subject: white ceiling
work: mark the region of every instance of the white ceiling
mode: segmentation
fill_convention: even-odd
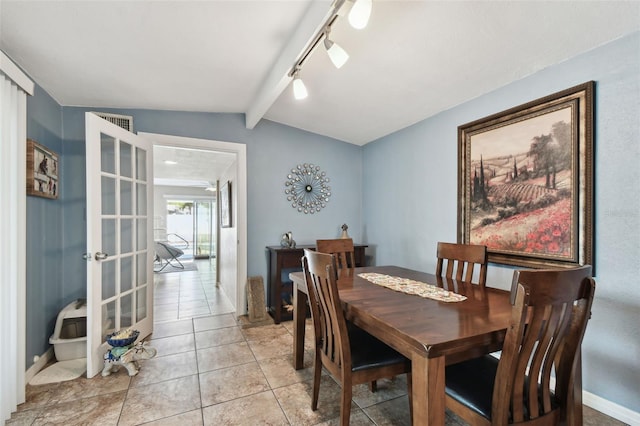
[[[0,47],[62,106],[78,106],[245,113],[249,129],[264,118],[358,145],[362,145],[566,59],[640,29],[640,2],[636,1],[424,1],[374,0],[371,22],[364,30],[354,30],[341,15],[333,26],[331,38],[349,52],[351,58],[341,70],[334,69],[321,45],[310,57],[300,73],[310,93],[304,101],[294,101],[287,73],[328,15],[331,1],[292,0],[220,1],[24,1],[0,0]]]
[[[236,153],[220,152],[155,145],[153,150],[154,166],[154,181],[156,185],[195,187],[203,190],[208,187],[215,187],[216,180],[236,161]]]

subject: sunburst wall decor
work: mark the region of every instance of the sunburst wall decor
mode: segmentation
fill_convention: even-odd
[[[285,194],[292,207],[305,214],[313,214],[322,210],[327,204],[331,195],[331,189],[328,184],[330,180],[318,165],[307,163],[297,165],[287,176],[285,184]]]

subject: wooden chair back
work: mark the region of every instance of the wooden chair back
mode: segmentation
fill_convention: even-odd
[[[319,389],[323,367],[341,384],[340,425],[346,426],[350,424],[350,414],[352,398],[352,386],[364,383],[370,383],[372,392],[376,389],[375,381],[381,378],[390,377],[407,372],[407,389],[411,402],[411,364],[409,360],[373,336],[351,323],[347,323],[339,296],[336,274],[334,255],[305,249],[302,261],[315,335],[314,377],[313,382],[312,411],[318,408]]]
[[[437,256],[436,275],[442,277],[468,282],[472,282],[474,271],[477,265],[479,271],[479,277],[477,283],[482,287],[486,285],[487,263],[487,248],[483,245],[457,244],[452,243],[438,242],[437,249]]]
[[[581,395],[576,395],[572,388],[576,369],[581,368],[580,357],[581,344],[590,315],[596,283],[591,276],[591,266],[587,266],[566,270],[555,270],[515,271],[512,286],[512,313],[511,324],[507,331],[495,379],[491,412],[493,424],[529,422],[540,424],[557,424],[566,420],[566,414],[569,401],[581,405]],[[555,384],[553,391],[550,385],[552,370],[555,374]]]
[[[322,239],[316,241],[316,248],[318,252],[332,254],[335,256],[336,268],[341,269],[355,268],[355,257],[353,240],[350,238],[346,239]]]
[[[334,270],[334,255],[304,249],[305,254],[303,260],[303,269],[305,274],[308,291],[309,302],[315,334],[316,348],[320,349],[321,361],[330,373],[337,377],[344,377],[341,366],[351,366],[351,358],[346,321],[343,313],[336,282],[336,274]]]

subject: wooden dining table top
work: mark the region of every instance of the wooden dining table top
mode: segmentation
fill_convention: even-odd
[[[439,278],[432,274],[412,270],[396,266],[382,266],[341,270],[338,279],[340,297],[344,305],[347,318],[383,340],[400,352],[409,357],[417,352],[428,358],[447,356],[447,363],[469,358],[500,349],[510,320],[511,308],[509,292],[489,287],[482,288],[478,285]],[[464,301],[446,302],[395,291],[368,281],[357,274],[372,272],[410,279],[441,287],[467,297]],[[303,272],[294,272],[289,275],[300,292],[307,293]]]

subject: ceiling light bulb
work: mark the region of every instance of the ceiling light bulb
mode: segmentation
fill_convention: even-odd
[[[349,56],[346,51],[337,44],[326,37],[324,43],[326,49],[329,57],[336,68],[340,68],[346,63],[349,58]]]
[[[165,160],[164,163],[168,165],[176,165],[177,163],[176,161],[170,160]]]
[[[371,12],[372,6],[372,0],[356,0],[350,11],[348,17],[349,22],[353,28],[360,29],[365,28],[369,20]]]
[[[299,100],[304,99],[308,96],[308,93],[306,87],[303,82],[296,73],[294,77],[293,84],[293,91],[295,99]]]

